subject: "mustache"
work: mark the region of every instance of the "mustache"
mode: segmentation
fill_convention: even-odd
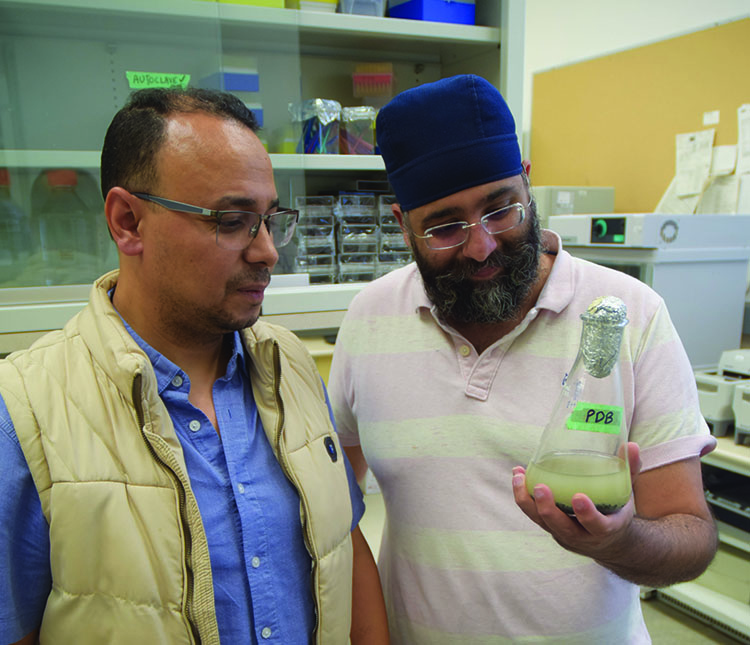
[[[249,283],[256,284],[260,284],[267,286],[271,280],[271,273],[269,268],[265,267],[261,269],[247,271],[230,279],[227,285],[227,289],[236,289]]]
[[[512,267],[514,259],[497,250],[482,261],[478,261],[471,258],[464,258],[453,265],[444,272],[435,276],[436,279],[457,282],[469,279],[476,273],[485,268],[493,268],[508,269]]]

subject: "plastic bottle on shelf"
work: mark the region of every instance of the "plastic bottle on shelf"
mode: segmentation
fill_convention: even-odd
[[[102,216],[88,208],[77,192],[78,176],[75,170],[69,169],[46,170],[47,195],[38,211],[33,214],[32,221],[39,233],[41,268],[40,283],[46,285],[83,284],[92,282],[100,273],[102,262],[98,218]]]
[[[571,370],[566,377],[549,421],[526,471],[527,489],[532,496],[536,484],[545,484],[552,490],[557,507],[573,516],[572,498],[575,493],[584,493],[592,500],[600,512],[606,514],[616,512],[628,502],[631,494],[631,483],[627,452],[628,424],[625,419],[619,357],[623,330],[627,322],[625,305],[619,298],[609,296],[595,299],[581,317],[583,324],[579,349]]]
[[[0,168],[0,287],[9,287],[24,286],[17,280],[25,268],[32,251],[33,245],[29,218],[19,205],[11,200],[10,191],[10,174],[7,168]]]

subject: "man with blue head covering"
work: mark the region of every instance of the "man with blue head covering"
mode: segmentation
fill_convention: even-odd
[[[661,298],[642,282],[615,271],[571,257],[553,231],[541,230],[528,180],[529,164],[521,160],[514,120],[501,94],[486,79],[463,74],[410,89],[395,97],[377,116],[378,142],[396,199],[393,209],[416,261],[371,283],[355,298],[340,329],[329,384],[340,437],[360,478],[370,466],[383,493],[387,515],[378,559],[393,643],[417,645],[513,642],[650,643],[640,610],[638,585],[662,586],[696,577],[706,568],[716,549],[716,531],[703,494],[699,457],[716,446],[700,413],[692,369]],[[624,405],[634,486],[632,499],[621,511],[604,516],[586,495],[573,496],[574,518],[558,509],[549,488],[542,483],[527,493],[523,466],[529,462],[578,348],[581,331],[580,315],[596,297],[614,294],[626,304],[630,321],[624,332],[621,355]]]

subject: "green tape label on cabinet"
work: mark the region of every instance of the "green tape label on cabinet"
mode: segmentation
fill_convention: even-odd
[[[147,72],[125,71],[130,89],[161,88],[179,87],[183,89],[187,88],[190,80],[190,74],[185,74],[163,73]]]
[[[621,425],[622,415],[622,407],[585,402],[578,402],[575,408],[567,420],[567,428],[573,430],[608,433],[609,434],[619,434]]]

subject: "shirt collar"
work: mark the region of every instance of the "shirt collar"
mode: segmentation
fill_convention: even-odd
[[[172,382],[176,376],[180,376],[184,381],[188,381],[187,375],[175,364],[152,347],[138,335],[124,318],[118,313],[126,329],[133,339],[148,357],[152,365],[157,379],[158,391],[160,395]],[[246,370],[244,346],[241,339],[240,333],[235,331],[232,335],[232,351],[224,379],[229,380],[235,375],[237,369]]]
[[[546,282],[538,298],[536,305],[537,310],[546,309],[558,313],[564,310],[572,300],[574,295],[574,265],[572,257],[568,252],[563,250],[561,238],[556,232],[546,229],[542,230],[542,241],[547,252],[556,255]]]

